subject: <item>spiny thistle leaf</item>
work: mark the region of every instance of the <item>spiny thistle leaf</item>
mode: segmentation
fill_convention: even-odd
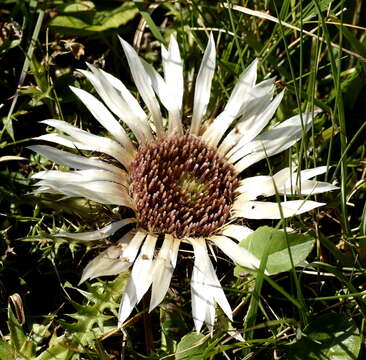
[[[121,274],[115,279],[109,282],[97,282],[88,286],[88,290],[86,291],[75,288],[66,283],[66,287],[75,289],[87,299],[87,304],[81,304],[71,301],[77,312],[72,314],[67,315],[76,321],[72,323],[65,321],[59,321],[62,325],[72,336],[70,347],[79,348],[81,346],[91,345],[97,337],[111,330],[116,327],[116,321],[108,321],[117,316],[119,304],[119,300],[125,288],[129,274],[128,271]]]

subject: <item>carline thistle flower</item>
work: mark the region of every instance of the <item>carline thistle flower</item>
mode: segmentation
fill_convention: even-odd
[[[253,231],[242,224],[242,219],[282,219],[306,212],[325,204],[307,200],[309,195],[330,191],[337,188],[328,183],[310,180],[315,176],[325,172],[327,167],[319,167],[298,172],[295,168],[286,168],[271,176],[257,176],[241,179],[240,174],[252,164],[283,151],[293,145],[309,127],[316,111],[295,116],[269,129],[263,131],[273,116],[282,99],[284,91],[274,96],[273,78],[256,84],[257,60],[253,61],[240,76],[223,111],[211,122],[205,121],[215,67],[215,43],[211,33],[196,79],[191,127],[185,130],[182,120],[182,107],[184,86],[182,61],[176,40],[172,35],[168,49],[161,47],[164,78],[149,64],[144,61],[126,41],[120,39],[136,86],[147,108],[148,114],[119,79],[91,65],[89,71],[79,70],[93,85],[101,100],[79,88],[71,88],[97,120],[110,133],[111,138],[97,136],[59,120],[52,119],[41,122],[63,132],[43,135],[37,138],[77,150],[104,153],[115,159],[119,163],[60,150],[47,145],[35,145],[30,148],[57,163],[73,169],[69,171],[48,170],[37,173],[33,177],[38,179],[36,192],[60,193],[72,197],[82,197],[104,204],[112,204],[132,209],[135,216],[114,222],[96,231],[81,233],[60,233],[56,236],[90,241],[106,239],[128,224],[136,224],[120,240],[95,258],[84,269],[80,283],[100,276],[115,275],[132,268],[130,277],[120,305],[119,320],[120,327],[151,286],[150,311],[160,304],[168,290],[181,242],[192,244],[194,252],[194,263],[191,280],[192,312],[196,330],[200,331],[204,322],[212,332],[215,316],[215,304],[219,305],[225,314],[232,320],[232,312],[208,254],[208,246],[215,245],[236,263],[249,269],[259,268],[259,260],[236,243]],[[285,200],[280,203],[256,200],[259,196],[270,197],[276,194],[288,196],[305,195],[306,199]],[[133,132],[135,140],[131,140],[117,118]],[[160,104],[166,108],[169,119],[163,119]],[[158,239],[162,245],[157,249]]]

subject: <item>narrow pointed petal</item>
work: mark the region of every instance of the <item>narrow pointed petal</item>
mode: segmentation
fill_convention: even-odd
[[[152,136],[151,129],[147,121],[147,116],[137,101],[123,84],[122,82],[106,72],[95,67],[90,64],[87,64],[91,72],[89,71],[79,70],[92,84],[104,102],[112,112],[124,122],[132,131],[136,137],[139,143],[143,143],[153,138]]]
[[[149,311],[151,311],[158,305],[162,302],[169,287],[170,283],[176,264],[177,258],[180,242],[180,240],[172,236],[167,234],[165,237],[164,241],[159,253],[154,261],[152,272],[152,279],[153,279],[150,304]]]
[[[99,276],[116,275],[126,270],[131,266],[135,259],[142,243],[147,235],[141,232],[137,232],[126,246],[124,239],[126,237],[130,237],[130,232],[121,238],[117,245],[111,247],[91,261],[85,268],[79,283],[80,284],[89,279],[92,279]]]
[[[328,168],[327,166],[322,166],[318,167],[309,169],[301,170],[301,179],[306,179],[306,180],[322,174],[326,172]]]
[[[242,202],[242,203],[238,201],[233,204],[233,209],[236,216],[238,216],[249,219],[277,219],[286,218],[301,214],[309,211],[326,204],[308,200],[292,200],[290,201],[286,201],[279,203],[272,202],[250,201],[246,201]],[[281,205],[282,212],[279,210]]]
[[[142,62],[147,73],[150,77],[153,88],[162,103],[169,112],[169,134],[176,133],[181,134],[183,131],[181,120],[181,105],[178,104],[176,96],[174,93],[174,89],[171,89],[168,84],[154,68],[149,64],[142,60]]]
[[[75,94],[83,103],[88,109],[95,118],[124,148],[131,152],[135,152],[135,148],[125,131],[119,123],[102,103],[92,95],[85,91],[81,89],[70,86],[70,88]]]
[[[121,95],[108,80],[105,73],[91,65],[87,64],[91,71],[87,71],[81,69],[77,70],[84,75],[88,79],[110,111],[112,112],[127,125],[131,129],[139,143],[145,141],[144,135],[140,127],[136,126],[139,122],[139,116],[133,112]],[[141,108],[141,110],[144,114],[143,120],[144,119],[148,118]],[[129,138],[130,143],[129,150],[133,145]]]
[[[129,181],[127,173],[125,172],[124,176],[115,174],[109,171],[104,170],[100,169],[89,169],[87,170],[65,171],[51,170],[41,171],[32,175],[32,178],[37,179],[52,181],[63,181],[67,182],[76,183],[96,181],[108,181],[116,183],[122,185],[127,188],[129,187]]]
[[[242,136],[236,145],[227,155],[227,157],[231,157],[234,153],[254,139],[264,128],[268,123],[274,115],[277,109],[283,98],[284,92],[283,90],[279,95],[277,95],[271,103],[265,108],[258,114],[253,115],[252,117],[248,118],[244,121],[238,123],[235,127],[233,131],[242,135]]]
[[[169,47],[167,52],[162,51],[163,64],[164,70],[164,77],[167,84],[172,91],[174,90],[174,94],[176,95],[176,100],[178,105],[181,109],[182,104],[184,89],[183,69],[183,65],[178,44],[174,36],[171,34],[170,40]]]
[[[64,237],[74,239],[81,241],[92,241],[105,239],[111,236],[123,227],[129,224],[133,223],[137,221],[135,218],[127,218],[122,220],[114,222],[98,230],[85,232],[76,233],[62,232],[52,235],[58,237]]]
[[[211,293],[207,291],[206,287],[202,284],[203,282],[202,277],[199,271],[195,266],[193,269],[191,280],[191,287],[192,309],[192,314],[195,326],[196,331],[199,333],[205,321],[211,332],[214,324],[214,320],[211,315],[208,319],[206,314],[215,313],[215,305]]]
[[[211,32],[209,39],[201,64],[196,80],[195,90],[194,94],[193,117],[192,115],[191,130],[190,128],[191,133],[196,135],[200,132],[201,123],[205,115],[207,107],[209,102],[211,90],[212,80],[214,74],[216,63],[216,55],[215,44],[214,39]]]
[[[276,173],[273,177],[269,176],[258,176],[246,178],[240,181],[240,186],[236,189],[240,194],[236,199],[241,202],[255,199],[260,196],[264,196],[268,197],[276,194],[295,195],[301,194],[306,195],[316,194],[337,189],[337,187],[328,183],[310,180],[307,179],[323,173],[326,167],[318,167],[320,168],[302,170],[299,174],[295,168],[285,168]]]
[[[123,48],[128,61],[132,76],[138,89],[140,94],[151,113],[158,137],[163,137],[164,132],[159,104],[155,96],[151,83],[149,76],[148,76],[140,59],[133,47],[121,38],[119,38]]]
[[[257,65],[258,62],[256,58],[242,73],[239,80],[235,86],[224,110],[209,126],[203,135],[206,143],[212,147],[216,147],[227,130],[235,119],[239,117],[248,103],[249,99],[248,94],[254,86],[256,81]]]
[[[274,187],[274,179],[270,176],[256,176],[252,177],[245,178],[240,181],[240,184],[236,191],[241,194],[239,195],[234,202],[237,201],[243,202],[244,201],[255,200],[259,196],[270,196],[275,195],[276,191]],[[290,176],[290,172],[288,175]]]
[[[252,63],[241,73],[239,80],[234,87],[227,104],[225,107],[226,111],[234,116],[236,116],[243,111],[243,104],[248,102],[248,98],[247,100],[246,97],[251,90],[255,85],[257,77],[257,71],[258,59],[254,59]]]
[[[83,136],[83,141],[81,142],[77,140],[70,136],[65,135],[56,133],[50,133],[35,138],[33,139],[51,142],[68,147],[72,149],[80,151],[81,150],[91,151],[103,153],[109,155],[117,160],[126,168],[128,168],[133,159],[131,155],[125,151],[122,147],[116,143],[113,143],[110,139],[101,137],[91,134]]]
[[[72,154],[49,146],[43,145],[35,145],[27,147],[27,148],[42,155],[46,157],[50,160],[62,165],[72,168],[77,169],[83,169],[87,170],[91,168],[99,169],[103,169],[111,172],[117,175],[122,175],[122,176],[126,173],[121,169],[104,161],[92,158],[88,158],[83,156]]]
[[[247,158],[253,157],[263,159],[266,155],[271,156],[293,145],[303,134],[303,128],[301,125],[301,119],[299,115],[297,115],[287,120],[257,136],[254,140],[241,148],[230,157],[228,159],[232,164],[244,157],[243,161],[248,161]],[[311,122],[311,116],[307,116],[304,130],[307,131]]]
[[[296,192],[306,196],[309,195],[313,195],[322,193],[332,191],[339,189],[338,187],[326,182],[315,181],[311,180],[301,180],[301,188],[297,187]],[[288,191],[282,193],[290,195],[291,193],[291,189],[288,189]]]
[[[88,263],[83,272],[80,280],[79,285],[85,281],[89,279],[101,276],[109,276],[118,274],[121,264],[120,258],[122,254],[128,243],[130,243],[135,235],[134,231],[130,231],[123,235],[122,238],[116,244],[109,247],[95,258]]]
[[[300,173],[294,168],[292,169],[293,173],[289,175],[289,168],[280,171],[274,175],[274,179],[276,184],[277,191],[282,194],[289,195],[297,194],[308,195],[312,195],[335,190],[339,188],[327,182],[322,182],[314,180],[308,180],[311,178],[324,173],[327,169],[326,165],[317,168],[301,170]]]
[[[240,122],[246,122],[246,118],[247,119],[254,117],[258,117],[267,107],[271,102],[273,98],[275,89],[275,85],[274,84],[275,78],[270,78],[260,82],[253,87],[249,89],[248,94],[248,100],[245,105],[241,110],[241,117]]]
[[[149,234],[146,239],[140,251],[140,253],[133,266],[130,278],[128,284],[121,300],[119,312],[119,324],[122,325],[124,321],[128,318],[134,307],[141,299],[150,287],[152,280],[152,260],[155,248],[157,237]]]
[[[252,88],[250,88],[247,96],[248,100],[245,107],[242,109],[243,113],[237,123],[229,133],[224,138],[218,149],[220,153],[224,156],[235,146],[240,142],[249,142],[267,125],[270,119],[268,119],[262,116],[266,109],[270,106],[274,91],[273,79],[269,79],[263,81]],[[251,134],[246,133],[250,129]]]
[[[175,105],[169,115],[169,123],[168,130],[169,134],[181,133],[183,129],[181,117],[184,89],[183,66],[178,44],[174,36],[171,34],[168,51],[162,46],[162,55],[165,81],[171,98],[173,98]]]
[[[214,244],[236,263],[240,265],[249,269],[258,269],[260,264],[259,259],[252,254],[247,250],[241,247],[229,238],[225,236],[214,236],[209,239],[214,242]]]
[[[119,257],[123,251],[123,248],[117,245],[108,247],[105,251],[89,262],[85,268],[84,267],[83,273],[80,280],[79,285],[85,281],[99,276],[104,276],[115,275],[115,272],[110,270],[120,263]]]
[[[271,177],[269,176],[270,181],[272,184],[268,184],[264,193],[262,194],[265,196],[269,196],[273,195],[277,192],[281,192],[281,191],[283,187],[286,182],[290,184],[292,182],[293,185],[295,185],[296,181],[293,177],[296,170],[296,167],[288,167],[282,169],[275,174]],[[274,188],[274,182],[275,183],[275,187],[277,188]],[[302,178],[301,175],[300,173],[300,177]]]
[[[199,332],[204,322],[206,322],[210,330],[212,330],[213,326],[215,310],[215,304],[217,302],[229,319],[232,319],[232,311],[224,293],[208,255],[205,240],[198,238],[189,240],[193,246],[195,257],[194,266],[192,274],[191,285],[192,307],[192,312],[196,329]]]
[[[110,204],[128,207],[135,210],[135,206],[133,201],[126,189],[126,188],[115,183],[103,181],[93,182],[85,182],[76,184],[74,183],[66,183],[53,180],[41,180],[34,185],[37,186],[47,186],[59,193],[72,197],[83,197],[90,200],[104,204]]]
[[[75,127],[63,121],[52,119],[42,121],[41,122],[64,132],[71,136],[69,137],[64,135],[53,133],[40,136],[35,139],[53,142],[72,148],[77,149],[101,152],[109,155],[113,157],[126,167],[128,167],[134,156],[114,140],[104,137],[95,135]]]
[[[126,104],[128,104],[130,111],[134,113],[132,116],[136,117],[135,121],[137,122],[139,127],[144,127],[144,133],[149,134],[149,138],[152,138],[150,129],[146,121],[147,116],[140,105],[136,99],[125,86],[122,81],[110,74],[101,69],[94,67],[89,64],[89,68],[95,73],[93,74],[98,74],[98,72],[103,75],[108,82],[116,89],[119,91]]]
[[[97,73],[100,72],[113,87],[117,89],[128,106],[133,114],[137,123],[139,127],[144,127],[143,131],[151,140],[152,136],[151,131],[146,121],[147,116],[140,105],[136,99],[119,79],[101,69],[98,69],[89,65],[89,67]]]
[[[220,234],[221,234],[234,239],[239,242],[248,236],[254,231],[248,227],[242,225],[236,224],[227,224],[221,231],[220,229]]]
[[[132,263],[135,259],[141,244],[145,239],[147,235],[146,233],[141,231],[137,231],[135,235],[125,249],[121,257],[123,261],[126,261]]]
[[[313,118],[320,111],[314,111],[314,113],[306,113],[302,114],[303,123],[304,127],[303,128],[300,115],[295,116],[287,120],[273,128],[259,135],[252,141],[238,151],[231,157],[227,161],[234,163],[238,161],[234,166],[239,173],[251,165],[265,158],[279,153],[287,149],[298,141],[304,133],[304,131],[308,131]]]
[[[29,193],[32,194],[37,194],[46,193],[55,194],[59,194],[59,192],[54,190],[48,186],[41,186],[31,192]]]

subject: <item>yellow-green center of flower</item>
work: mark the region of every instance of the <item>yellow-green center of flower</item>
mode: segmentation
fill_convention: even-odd
[[[180,189],[181,193],[186,195],[188,200],[193,203],[198,199],[199,195],[199,194],[204,193],[207,189],[204,182],[190,173],[188,172],[183,172],[177,183]]]
[[[181,238],[186,236],[197,237],[208,236],[224,224],[230,215],[230,208],[234,198],[234,193],[238,183],[237,176],[233,167],[217,154],[216,150],[206,146],[198,137],[188,134],[156,140],[139,147],[136,156],[129,169],[131,185],[130,192],[135,202],[139,225],[147,230],[158,234],[167,233]]]

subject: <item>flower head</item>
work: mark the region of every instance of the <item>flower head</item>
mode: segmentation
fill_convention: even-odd
[[[115,275],[132,267],[128,285],[121,301],[119,320],[121,325],[151,286],[150,311],[162,301],[169,287],[181,242],[191,243],[194,251],[194,264],[191,281],[192,309],[196,330],[200,330],[204,322],[212,329],[215,317],[215,304],[219,305],[228,317],[233,315],[208,254],[207,245],[214,244],[235,262],[250,269],[258,268],[259,260],[236,243],[252,231],[237,221],[241,219],[280,219],[304,213],[324,204],[309,200],[286,200],[279,203],[257,200],[258,196],[289,195],[310,195],[335,189],[333,185],[309,179],[326,171],[325,166],[296,172],[296,168],[286,168],[271,176],[258,176],[240,179],[240,173],[254,163],[285,150],[297,142],[309,126],[316,111],[295,116],[268,130],[263,131],[273,116],[283,96],[283,91],[275,97],[272,78],[256,84],[257,59],[241,75],[223,111],[211,122],[205,121],[215,67],[215,44],[211,34],[196,80],[193,111],[190,128],[185,128],[182,121],[182,107],[184,87],[182,62],[177,41],[172,36],[168,49],[162,47],[164,78],[149,64],[140,58],[129,44],[121,40],[136,86],[147,109],[147,113],[119,79],[88,64],[90,71],[80,70],[93,85],[101,100],[79,88],[71,88],[97,120],[110,134],[110,138],[98,136],[77,128],[63,121],[51,119],[42,122],[64,133],[50,133],[37,138],[75,149],[107,154],[115,160],[110,161],[60,150],[49,146],[37,145],[30,147],[35,151],[73,170],[67,171],[50,170],[37,173],[33,177],[38,179],[36,192],[60,193],[73,197],[83,197],[104,204],[112,204],[132,209],[136,216],[114,222],[97,231],[82,233],[61,233],[57,236],[93,241],[106,239],[128,224],[136,224],[120,240],[90,262],[84,270],[81,281],[105,275]],[[116,118],[122,121],[134,134],[133,141]],[[167,110],[168,119],[163,119],[160,104]],[[162,245],[157,249],[158,239]]]

